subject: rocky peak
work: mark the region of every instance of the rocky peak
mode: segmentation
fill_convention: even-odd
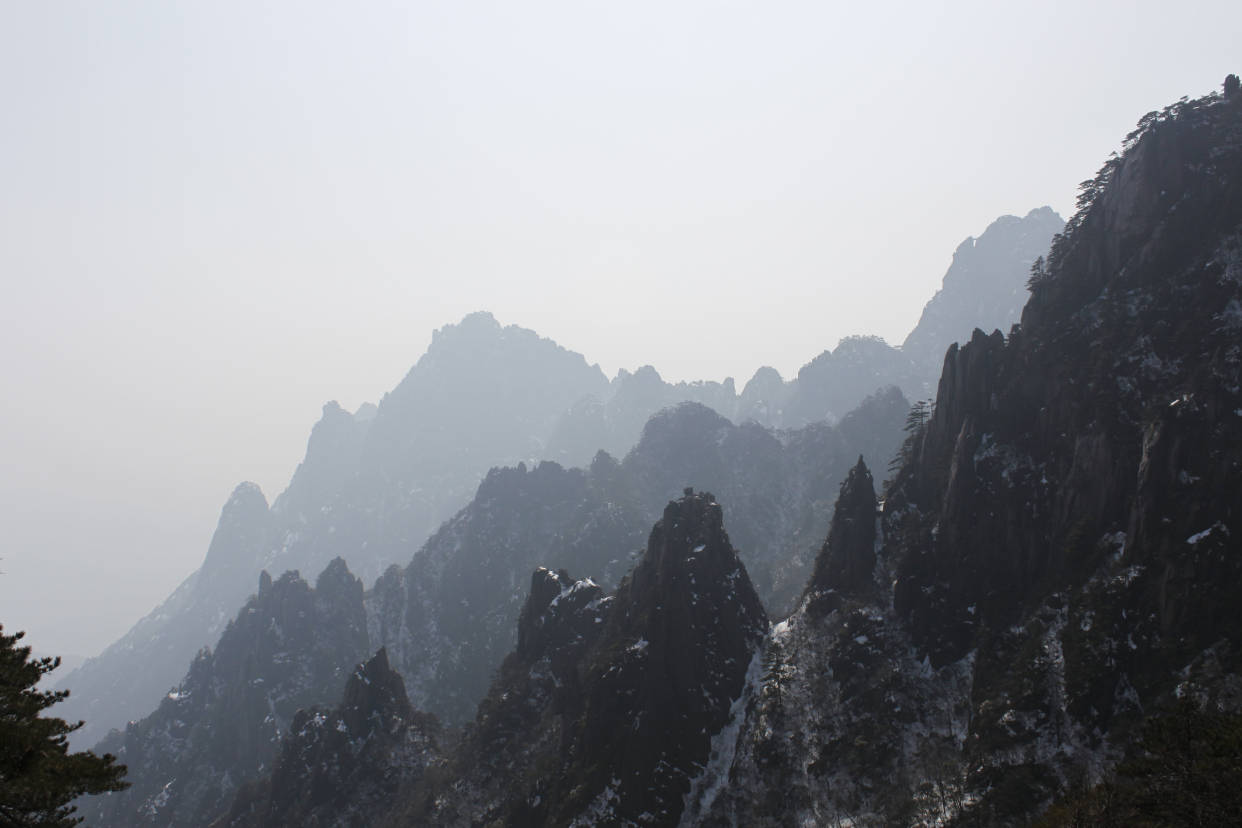
[[[600,617],[596,612],[583,613],[585,608],[596,609],[612,599],[605,599],[603,590],[590,579],[573,580],[564,569],[555,572],[541,566],[533,573],[529,595],[519,617],[516,656],[530,663],[558,648],[583,638],[584,634],[590,634]]]
[[[245,569],[245,581],[251,583],[253,562],[259,558],[269,539],[272,523],[268,503],[260,488],[252,482],[243,482],[236,487],[224,505],[201,571],[201,577],[208,579],[228,578],[239,567]]]
[[[334,599],[338,596],[361,601],[363,589],[361,581],[350,572],[347,564],[344,559],[338,556],[332,560],[316,579],[315,589],[320,596],[326,599]]]
[[[692,605],[697,594],[690,582],[701,573],[708,583],[720,580],[740,564],[724,530],[722,509],[710,492],[695,493],[692,488],[686,488],[682,498],[666,505],[662,519],[653,528],[646,553],[632,575],[630,590],[633,596],[641,601],[662,602],[667,599]]]
[[[841,486],[827,541],[817,558],[807,595],[819,594],[820,600],[814,600],[818,612],[838,604],[841,598],[871,598],[877,593],[874,579],[877,501],[872,476],[861,456]]]
[[[341,708],[341,715],[350,732],[356,735],[365,734],[381,720],[393,717],[403,719],[408,718],[412,710],[405,691],[404,680],[389,665],[386,649],[381,647],[374,656],[356,669],[346,683]]]
[[[711,737],[727,723],[732,705],[742,692],[747,671],[768,628],[766,615],[723,526],[722,510],[712,495],[687,489],[683,497],[670,503],[653,529],[644,556],[620,587],[586,677],[586,708],[574,750],[581,792],[589,792],[590,800],[573,793],[562,804],[561,813],[599,822],[646,819],[655,824],[676,824],[693,780],[710,756]]]
[[[346,684],[342,703],[335,708],[314,707],[297,711],[281,744],[280,754],[270,775],[242,786],[227,815],[213,823],[211,828],[259,828],[275,825],[371,825],[400,789],[417,783],[427,766],[439,755],[439,725],[433,717],[415,711],[408,702],[401,677],[390,668],[384,648],[354,670]]]
[[[311,515],[330,503],[346,482],[357,472],[369,423],[375,414],[373,404],[367,416],[355,416],[346,411],[335,401],[330,401],[323,406],[321,419],[313,426],[307,445],[305,457],[296,470],[287,489],[278,497],[272,509],[277,512],[287,512],[290,516]]]
[[[338,698],[359,659],[368,651],[361,585],[338,559],[319,579],[314,590],[294,571],[260,581],[260,589],[226,627],[214,652],[203,651],[180,683],[150,715],[105,739],[106,749],[123,757],[129,768],[130,790],[91,803],[91,824],[125,826],[150,825],[205,825],[226,811],[241,782],[268,770],[279,752],[280,740],[298,710],[327,699]]]

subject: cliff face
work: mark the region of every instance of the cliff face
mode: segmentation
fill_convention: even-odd
[[[591,581],[574,581],[565,574],[537,569],[521,618],[518,647],[505,662],[448,775],[448,780],[416,792],[399,813],[400,820],[439,825],[504,824],[526,825],[677,824],[691,788],[711,758],[712,738],[731,719],[767,629],[767,617],[723,526],[721,508],[711,495],[688,493],[667,506],[634,570],[609,597]]]
[[[1242,107],[1211,97],[1152,115],[1085,193],[1081,209],[1054,244],[1046,266],[1036,271],[1022,323],[1009,337],[979,332],[946,354],[934,415],[912,434],[906,461],[885,495],[873,581],[844,595],[829,590],[853,578],[862,545],[836,529],[820,558],[824,571],[800,612],[771,635],[765,681],[752,703],[724,792],[708,809],[705,824],[779,824],[849,818],[856,824],[905,824],[920,820],[969,824],[1020,824],[1076,780],[1094,778],[1117,759],[1137,720],[1182,695],[1225,706],[1238,704],[1240,616],[1229,609],[1242,601],[1242,558],[1235,554],[1242,527],[1242,372]]]
[[[819,555],[806,591],[816,599],[817,611],[822,612],[842,600],[873,597],[877,592],[874,581],[877,503],[871,474],[861,457],[841,486],[827,540]]]
[[[924,462],[910,467],[889,502],[895,507],[935,508],[936,534],[923,540],[927,553],[903,562],[898,577],[923,592],[930,568],[939,573],[929,600],[899,585],[898,608],[916,618],[956,620],[959,632],[926,644],[938,657],[957,658],[970,643],[973,627],[987,617],[999,625],[1014,620],[1049,588],[1089,576],[1125,540],[1125,559],[1152,569],[1149,557],[1171,537],[1188,538],[1233,514],[1226,498],[1236,463],[1227,450],[1241,422],[1232,412],[1238,407],[1237,234],[1242,210],[1238,107],[1204,101],[1150,126],[1124,156],[1109,164],[1102,189],[1054,248],[1050,273],[1036,284],[1021,327],[1010,339],[980,336],[946,356],[938,403],[920,450]],[[963,611],[975,603],[980,611],[969,621]],[[1205,477],[1225,488],[1201,486]]]
[[[767,616],[723,527],[721,508],[710,493],[695,494],[688,489],[684,498],[669,504],[653,529],[643,558],[619,588],[596,655],[587,668],[583,724],[576,735],[570,778],[583,787],[583,795],[570,795],[558,810],[566,818],[586,813],[589,821],[638,820],[645,814],[651,824],[676,824],[695,778],[710,759],[711,739],[729,720],[734,700],[741,696],[749,669],[768,626]]]

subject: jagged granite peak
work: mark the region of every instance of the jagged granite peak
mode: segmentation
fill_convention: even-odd
[[[275,533],[273,516],[259,486],[248,482],[237,485],[224,505],[202,566],[188,577],[164,601],[97,657],[86,661],[57,684],[74,690],[62,705],[62,714],[70,720],[81,719],[88,723],[74,734],[74,745],[88,748],[105,736],[111,728],[151,713],[171,686],[179,680],[193,655],[206,644],[215,642],[233,612],[225,613],[220,601],[240,607],[254,587],[258,561],[262,559]],[[169,626],[168,618],[177,617],[186,623]]]
[[[618,589],[594,658],[586,666],[585,709],[573,749],[577,785],[553,812],[553,822],[562,824],[571,818],[582,823],[676,825],[693,782],[710,759],[711,739],[728,722],[734,701],[741,695],[746,675],[768,628],[767,616],[724,529],[722,510],[711,494],[687,490],[683,498],[670,503],[652,531],[644,556]]]
[[[201,577],[208,578],[228,577],[240,565],[248,565],[270,539],[271,521],[268,503],[259,486],[251,482],[244,482],[236,486],[223,507],[202,568]]]
[[[1030,211],[1025,217],[1006,215],[994,220],[978,238],[969,237],[957,247],[938,293],[925,305],[918,323],[902,343],[901,350],[917,362],[933,383],[942,364],[944,352],[951,343],[964,341],[975,328],[1008,330],[1018,320],[1029,295],[1026,285],[1032,265],[1038,257],[1047,255],[1053,237],[1063,229],[1065,222],[1054,210],[1045,206]]]
[[[565,612],[574,613],[579,605],[603,599],[603,590],[590,579],[573,580],[564,569],[555,572],[540,566],[533,574],[528,598],[519,616],[515,654],[521,659],[532,662],[553,648],[564,644],[553,637],[565,627],[557,621]]]
[[[910,406],[900,392],[892,387],[867,399],[857,412],[849,414],[835,427],[820,423],[789,431],[772,431],[752,422],[736,426],[705,407],[688,404],[663,411],[651,419],[638,446],[626,458],[625,467],[643,482],[638,489],[652,514],[663,505],[654,498],[674,495],[687,485],[712,488],[730,517],[729,533],[744,556],[750,576],[771,614],[780,618],[792,611],[804,589],[814,558],[826,535],[837,488],[860,451],[874,464],[886,464],[897,450],[897,440]]]
[[[597,460],[592,470],[566,469],[552,462],[493,469],[479,485],[474,500],[438,531],[404,569],[393,568],[378,581],[367,597],[372,642],[386,646],[396,668],[404,674],[413,703],[455,725],[469,720],[486,692],[494,671],[514,645],[516,624],[527,594],[528,573],[539,564],[581,567],[602,583],[615,584],[632,564],[632,555],[642,546],[644,514],[628,491],[628,480],[613,461]]]
[[[391,824],[481,825],[676,825],[692,783],[709,760],[712,738],[729,720],[768,627],[766,615],[724,528],[720,506],[710,494],[689,492],[666,507],[636,568],[609,597],[593,583],[544,568],[536,569],[521,617],[520,645],[505,661],[445,779],[413,793]]]
[[[330,402],[308,440],[306,459],[263,523],[240,540],[231,528],[233,507],[222,518],[219,536],[202,568],[186,579],[170,597],[103,654],[61,680],[75,691],[66,704],[66,714],[90,722],[73,739],[86,748],[113,727],[148,713],[201,647],[214,645],[224,624],[243,604],[261,570],[319,572],[336,556],[346,554],[353,569],[371,583],[391,564],[405,564],[438,525],[466,503],[489,468],[538,455],[555,421],[574,400],[609,389],[606,377],[582,358],[523,328],[501,326],[484,314],[441,329],[431,348],[379,407],[364,406],[354,416]],[[261,518],[266,506],[252,510]]]
[[[413,703],[454,726],[469,720],[506,652],[512,648],[531,569],[539,564],[579,571],[610,590],[634,564],[649,529],[669,500],[689,485],[711,487],[731,516],[728,531],[741,550],[756,590],[780,615],[791,611],[803,589],[812,562],[826,535],[836,489],[860,451],[876,451],[881,463],[894,453],[909,406],[898,392],[884,394],[869,404],[865,418],[846,418],[839,430],[823,424],[776,434],[755,424],[736,426],[703,405],[689,404],[664,411],[650,424],[644,439],[622,462],[598,452],[589,469],[573,470],[551,463],[492,470],[480,485],[474,500],[429,541],[405,569],[393,569],[379,580],[367,599],[372,645],[385,645],[396,668],[404,674]],[[847,422],[857,427],[849,438],[842,436]]]
[[[463,739],[448,759],[446,772],[411,792],[378,823],[388,825],[472,826],[486,824],[551,825],[550,809],[564,792],[559,768],[570,760],[565,754],[580,723],[583,698],[582,684],[585,656],[600,638],[613,599],[589,579],[575,580],[564,571],[538,567],[531,577],[531,589],[520,613],[518,646],[505,658]]]
[[[341,705],[330,709],[317,707],[297,711],[282,742],[280,754],[270,775],[242,787],[227,816],[212,823],[213,828],[326,825],[361,827],[372,825],[375,814],[386,806],[401,789],[418,784],[426,768],[440,756],[440,728],[434,717],[415,711],[409,703],[401,677],[389,665],[384,648],[354,670],[346,684]]]
[[[1242,321],[1242,112],[1212,95],[1150,114],[1083,192],[1079,210],[1052,244],[1046,267],[1032,275],[1031,298],[1010,337],[977,331],[968,344],[948,350],[935,410],[885,503],[885,546],[896,578],[895,607],[933,669],[973,656],[974,711],[965,785],[981,795],[972,811],[983,822],[1012,820],[1039,809],[1080,763],[1108,766],[1137,718],[1193,687],[1207,697],[1228,696],[1238,682],[1240,619],[1232,609],[1242,600],[1242,566],[1233,551],[1242,530],[1242,469],[1233,446],[1242,445],[1242,358],[1237,340]]]
[[[871,371],[859,370],[844,358],[840,367],[782,384],[775,373],[761,372],[768,387],[761,398],[738,396],[733,381],[667,383],[652,368],[609,380],[580,356],[517,326],[501,326],[490,314],[480,313],[437,331],[427,352],[379,406],[363,405],[352,417],[330,403],[308,442],[306,458],[287,490],[274,500],[269,542],[220,589],[195,572],[168,599],[102,655],[59,682],[74,689],[65,714],[89,722],[74,738],[86,747],[109,728],[147,712],[199,648],[215,643],[221,624],[239,609],[259,570],[319,572],[337,554],[346,554],[354,571],[371,583],[392,564],[403,565],[440,524],[466,503],[489,468],[531,458],[554,459],[567,466],[586,465],[601,447],[620,458],[634,446],[648,417],[660,409],[687,400],[701,403],[738,422],[753,418],[765,426],[787,428],[842,415],[879,387],[896,383],[912,398],[923,398],[928,390],[908,384],[906,366],[882,348]],[[751,573],[765,593],[778,594],[772,608],[783,615],[801,591],[810,557],[794,551],[792,568],[771,574],[753,566]],[[813,549],[822,539],[817,526],[796,545],[798,550]],[[689,480],[722,493],[725,488],[710,480]],[[654,511],[681,486],[659,493]],[[748,551],[756,544],[735,529],[735,536]],[[768,526],[756,533],[775,537]],[[803,500],[794,491],[780,496]],[[873,464],[888,461],[868,454]]]
[[[816,562],[808,588],[808,597],[812,598],[819,613],[839,604],[840,599],[867,599],[878,592],[874,579],[877,508],[877,503],[872,476],[861,455],[841,486],[827,540]]]
[[[1053,797],[1100,774],[1121,758],[1138,722],[1180,698],[1235,711],[1241,700],[1242,560],[1235,552],[1242,529],[1242,381],[1242,111],[1213,96],[1150,114],[1084,191],[1079,210],[1052,245],[1045,268],[1035,268],[1023,322],[1007,336],[975,330],[968,342],[947,349],[935,407],[912,422],[900,469],[886,490],[875,562],[875,584],[894,586],[817,614],[811,602],[774,630],[726,769],[717,773],[688,825],[884,824],[1028,825]]]
[[[602,449],[618,456],[625,454],[636,444],[648,419],[662,409],[691,401],[709,407],[723,416],[733,417],[738,399],[733,378],[728,378],[721,382],[666,382],[652,366],[646,364],[632,373],[623,369],[618,372],[606,394],[584,398],[571,406],[559,420],[549,439],[544,456],[569,465],[585,465],[596,450]]]
[[[268,771],[295,711],[326,698],[338,697],[354,666],[368,652],[362,585],[338,559],[321,575],[314,590],[293,570],[261,586],[227,627],[214,650],[202,650],[179,685],[170,692],[151,715],[111,734],[100,744],[125,760],[132,788],[114,795],[95,798],[81,807],[94,826],[205,825],[226,811],[242,781]]]
[[[389,715],[405,718],[412,712],[402,679],[389,665],[386,650],[381,647],[373,657],[355,670],[346,683],[341,709],[343,719],[350,732],[364,736],[378,724],[377,719]]]
[[[1149,123],[1125,154],[1107,162],[1096,183],[1098,190],[1053,244],[1047,271],[1035,279],[1021,327],[1007,341],[998,331],[987,337],[977,331],[968,344],[947,353],[935,412],[929,423],[922,451],[927,460],[905,490],[921,502],[940,502],[940,528],[932,542],[934,554],[912,558],[899,572],[898,606],[914,614],[951,622],[958,632],[927,642],[936,658],[956,659],[969,645],[981,616],[999,623],[1029,608],[1020,599],[1042,582],[1056,582],[1082,563],[1081,538],[1128,531],[1144,431],[1161,405],[1188,395],[1228,412],[1236,332],[1229,319],[1237,285],[1222,277],[1242,210],[1235,189],[1242,157],[1237,146],[1238,115],[1221,103],[1194,102]],[[981,487],[1010,488],[1030,486],[1025,502],[980,501]],[[945,574],[929,593],[925,566]],[[1211,429],[1227,428],[1230,418],[1220,418]],[[944,631],[945,622],[917,626]],[[982,615],[966,612],[976,603]],[[985,544],[971,539],[990,534]]]
[[[334,400],[323,405],[322,417],[312,428],[304,458],[295,471],[289,485],[273,505],[273,510],[294,519],[332,500],[358,470],[362,448],[370,423],[374,418],[375,406],[359,408],[359,414],[349,414]]]

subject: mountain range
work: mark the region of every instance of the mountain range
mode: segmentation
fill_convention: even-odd
[[[897,350],[876,338],[850,337],[815,359],[787,383],[771,368],[761,368],[738,395],[732,382],[666,383],[650,365],[610,380],[581,356],[518,326],[501,326],[488,313],[475,313],[436,332],[426,354],[381,402],[349,413],[333,402],[326,404],[289,485],[270,505],[255,485],[243,483],[229,496],[201,567],[117,642],[61,679],[58,686],[73,688],[64,715],[88,722],[74,741],[86,746],[150,712],[180,679],[197,650],[213,645],[252,590],[261,570],[317,573],[339,555],[367,583],[373,583],[393,565],[405,566],[443,523],[468,504],[490,469],[551,460],[565,467],[591,467],[598,450],[620,459],[636,446],[650,417],[682,402],[697,402],[743,429],[752,422],[777,431],[766,442],[752,429],[736,445],[760,445],[772,464],[797,462],[801,445],[816,443],[818,430],[796,433],[798,428],[837,422],[846,441],[805,455],[807,466],[789,479],[772,467],[784,489],[818,478],[817,488],[789,500],[784,526],[773,534],[775,504],[753,529],[736,524],[746,548],[786,544],[785,550],[752,562],[764,596],[778,613],[788,611],[830,515],[833,488],[854,456],[862,452],[879,465],[887,463],[904,415],[891,390],[850,419],[847,415],[883,389],[897,386],[907,399],[922,399],[935,379],[923,348],[939,354],[954,340],[943,318],[969,317],[956,336],[966,336],[973,325],[1006,327],[1017,318],[1012,293],[1023,291],[1026,272],[1064,223],[1049,208],[1039,208],[1023,218],[1002,217],[976,239],[962,242],[910,345]],[[732,493],[724,466],[697,467],[687,452],[685,469],[635,458],[652,482],[635,481],[645,513],[629,525],[631,543],[616,559],[624,561],[667,498],[689,483]],[[468,716],[474,693],[464,699],[455,715]],[[605,578],[611,584],[628,569],[624,566]],[[505,630],[516,610],[512,606],[503,617]],[[996,284],[980,288],[989,271]],[[525,571],[511,576],[524,583]]]
[[[1151,753],[1150,724],[1172,709],[1236,715],[1242,708],[1239,654],[1242,511],[1242,95],[1227,91],[1152,112],[1084,188],[1075,214],[1025,269],[1030,296],[1009,332],[975,330],[943,352],[934,401],[903,394],[908,353],[860,338],[812,361],[790,385],[765,371],[752,398],[767,420],[738,423],[698,400],[655,410],[621,460],[600,449],[579,469],[549,461],[493,467],[466,506],[441,525],[404,566],[390,565],[367,591],[345,563],[356,550],[410,543],[412,456],[443,472],[454,452],[420,429],[400,430],[392,412],[451,408],[390,394],[371,419],[336,411],[315,429],[323,455],[357,462],[304,462],[289,489],[328,468],[340,481],[328,506],[281,535],[285,495],[270,509],[250,486],[231,498],[212,546],[223,563],[198,573],[238,572],[256,549],[272,564],[337,551],[312,588],[295,572],[256,575],[258,589],[154,711],[100,743],[129,765],[133,788],[87,801],[84,812],[100,825],[1021,825]],[[540,424],[579,437],[601,424],[631,427],[600,385],[545,417],[534,399],[492,449]],[[947,280],[920,323],[950,325],[1007,232],[1025,245],[1032,236],[1012,219],[953,258],[967,288]],[[1217,814],[1230,766],[1179,766],[1170,799],[1192,792],[1200,814]],[[883,379],[879,389],[840,417],[839,389],[861,376]],[[594,383],[584,361],[545,343],[570,382]],[[723,406],[732,388],[693,386]],[[651,401],[656,377],[635,383]],[[461,328],[498,325],[473,316]]]

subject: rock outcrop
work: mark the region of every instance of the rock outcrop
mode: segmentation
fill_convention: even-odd
[[[731,720],[768,627],[766,615],[723,526],[721,507],[710,494],[689,492],[669,505],[653,529],[643,557],[613,596],[605,596],[596,585],[544,569],[537,570],[521,618],[518,648],[507,658],[453,766],[452,782],[416,791],[395,821],[442,825],[511,824],[559,826],[609,824],[677,825],[694,782],[711,758],[712,738]]]
[[[807,587],[808,594],[816,598],[820,613],[841,599],[867,600],[876,598],[878,591],[874,576],[877,511],[877,503],[872,476],[861,456],[841,486],[827,540],[819,556]]]
[[[294,715],[270,775],[243,787],[226,816],[212,823],[213,828],[274,828],[278,826],[370,826],[375,812],[386,807],[400,791],[419,782],[427,768],[440,756],[439,725],[433,717],[415,711],[408,702],[401,677],[390,668],[384,649],[357,667],[347,682],[340,706],[328,709],[318,707],[300,710]]]
[[[1213,96],[1151,114],[1084,192],[1081,206],[1032,278],[1032,297],[1011,335],[979,332],[946,354],[934,412],[911,432],[904,463],[885,493],[874,580],[892,589],[819,605],[822,590],[770,637],[764,676],[717,797],[703,807],[702,824],[780,825],[841,820],[856,824],[1023,824],[1076,783],[1094,780],[1121,756],[1139,721],[1182,697],[1222,710],[1239,708],[1242,666],[1236,642],[1242,634],[1242,560],[1236,553],[1242,522],[1242,346],[1242,109]],[[853,581],[851,559],[829,540],[816,576],[823,589]]]
[[[324,698],[339,697],[355,665],[368,652],[362,583],[337,559],[318,577],[314,590],[293,571],[275,580],[263,578],[259,590],[224,631],[214,651],[202,650],[183,680],[150,715],[109,736],[101,744],[128,766],[129,790],[91,799],[81,807],[91,825],[122,826],[206,825],[225,813],[242,782],[270,771],[297,711]]]

